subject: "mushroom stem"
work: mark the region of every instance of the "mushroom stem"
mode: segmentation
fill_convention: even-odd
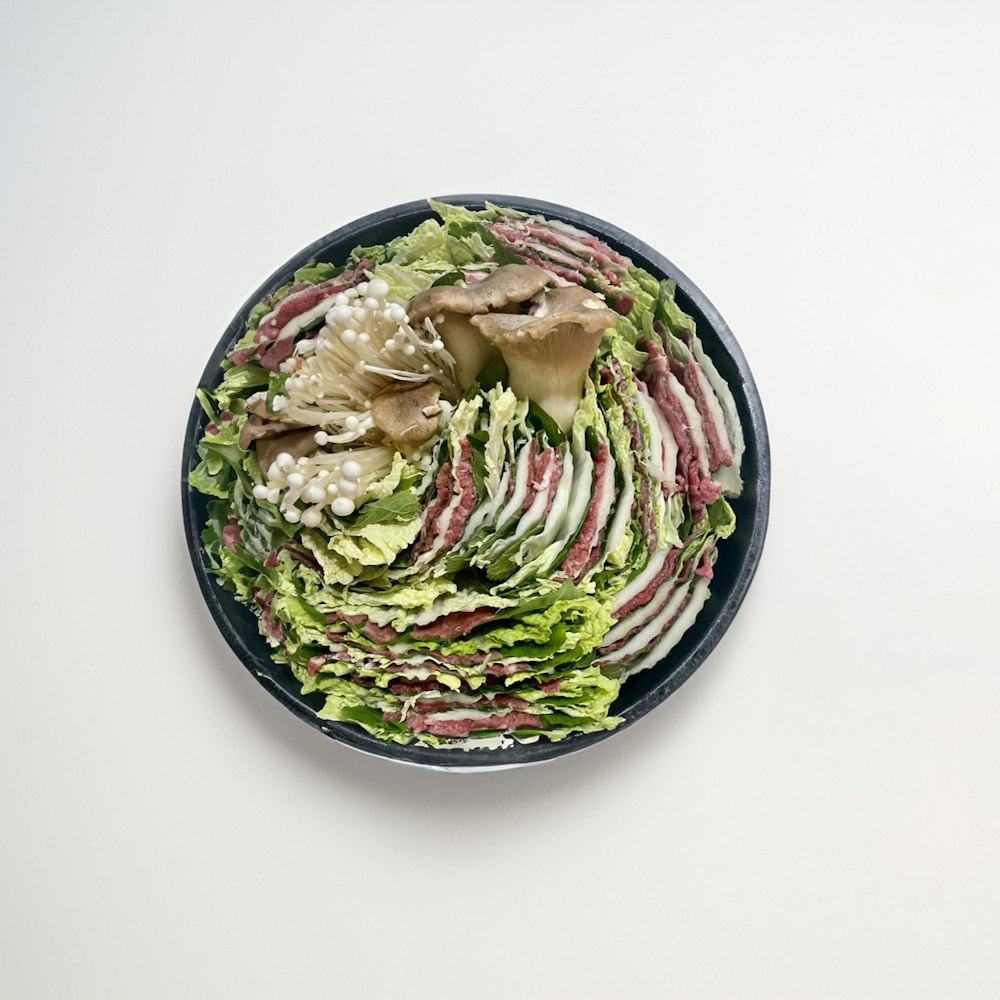
[[[523,365],[510,363],[508,379],[510,389],[521,399],[534,400],[551,416],[564,432],[569,433],[583,394],[586,375],[586,369],[568,378],[554,378],[551,370],[541,365]]]
[[[468,316],[453,314],[446,314],[442,322],[435,324],[435,328],[444,343],[445,348],[454,359],[455,380],[463,391],[473,384],[480,373],[492,361],[500,357],[500,352],[487,341],[472,324]]]

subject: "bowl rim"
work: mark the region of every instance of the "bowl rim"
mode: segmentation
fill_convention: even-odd
[[[700,312],[731,359],[740,376],[742,399],[750,419],[743,436],[754,445],[757,461],[752,522],[736,526],[745,537],[746,549],[732,588],[724,602],[691,626],[705,630],[695,644],[653,687],[630,706],[621,724],[613,730],[573,735],[562,740],[515,744],[510,748],[461,751],[381,741],[357,726],[320,719],[308,706],[254,666],[255,661],[275,665],[262,638],[260,649],[252,649],[236,629],[221,598],[236,599],[217,585],[203,557],[201,535],[203,520],[198,517],[199,494],[186,480],[207,419],[196,397],[192,402],[184,438],[181,473],[181,494],[184,528],[190,558],[203,598],[217,627],[240,662],[267,691],[295,715],[336,742],[368,755],[427,769],[464,772],[495,771],[541,763],[573,754],[594,746],[629,727],[669,697],[696,671],[718,644],[742,604],[760,562],[768,525],[771,469],[769,440],[762,402],[745,355],[725,320],[697,285],[669,259],[638,238],[611,223],[568,206],[527,197],[496,194],[455,194],[437,197],[433,200],[464,207],[482,206],[484,201],[559,220],[586,230],[676,281],[677,287]],[[197,386],[213,386],[219,382],[221,361],[244,331],[247,313],[309,260],[322,258],[327,249],[345,241],[364,244],[359,235],[375,228],[421,216],[435,217],[426,198],[388,207],[359,218],[324,235],[293,255],[252,292],[234,315],[208,360]],[[660,671],[671,657],[670,652],[647,669]]]

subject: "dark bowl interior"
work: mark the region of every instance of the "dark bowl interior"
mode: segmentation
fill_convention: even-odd
[[[485,200],[561,220],[594,233],[655,275],[676,278],[678,304],[695,318],[704,347],[733,390],[747,443],[742,468],[745,485],[743,495],[733,503],[737,518],[736,532],[721,545],[709,603],[678,645],[658,664],[626,681],[612,711],[625,719],[615,731],[573,736],[554,743],[545,741],[498,750],[458,751],[383,743],[357,727],[318,719],[314,711],[324,703],[321,695],[302,696],[291,672],[271,659],[253,613],[217,584],[206,566],[199,535],[207,517],[205,497],[188,486],[187,475],[197,462],[196,445],[207,421],[197,402],[192,405],[183,447],[182,500],[187,543],[199,584],[213,618],[235,654],[265,688],[297,716],[334,739],[358,750],[406,763],[455,769],[506,767],[539,762],[584,749],[610,737],[660,704],[698,668],[722,637],[742,603],[760,559],[768,518],[770,464],[767,432],[761,402],[744,355],[725,322],[697,286],[666,258],[629,234],[606,222],[564,206],[523,198],[498,195],[460,195],[439,200],[479,208]],[[312,259],[341,264],[355,246],[385,243],[435,215],[424,201],[395,206],[354,221],[313,243],[275,271],[246,301],[220,338],[198,384],[214,388],[221,379],[220,362],[243,333],[250,308],[290,279],[292,272]]]

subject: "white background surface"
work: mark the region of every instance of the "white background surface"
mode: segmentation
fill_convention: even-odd
[[[0,995],[6,1000],[333,997],[815,998],[1000,998],[1000,672],[997,653],[998,348],[1000,5],[987,3],[425,4],[89,4],[13,1],[0,6],[0,278],[3,298],[2,667],[0,674]],[[313,239],[366,212],[430,194],[481,190],[527,195],[569,204],[614,222],[662,250],[699,283],[730,323],[751,362],[769,418],[774,464],[771,527],[760,572],[738,619],[708,663],[663,708],[595,750],[529,771],[473,776],[424,773],[360,757],[310,730],[259,689],[218,636],[193,582],[181,528],[177,469],[189,401],[205,360],[238,304],[272,269]]]

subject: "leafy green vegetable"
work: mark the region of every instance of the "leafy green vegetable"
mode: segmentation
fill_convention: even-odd
[[[533,401],[529,401],[527,416],[529,422],[541,431],[550,444],[557,446],[564,444],[566,440],[566,435],[550,415]]]
[[[279,372],[271,375],[268,384],[268,389],[266,399],[266,407],[269,411],[273,411],[275,397],[282,394],[285,388],[285,384],[289,376],[288,374]]]
[[[294,272],[294,283],[307,282],[313,284],[321,283],[339,275],[346,269],[341,266],[337,266],[329,263],[313,261]]]
[[[245,364],[231,367],[226,370],[222,383],[215,392],[214,396],[220,408],[227,410],[232,408],[235,399],[248,395],[250,390],[255,391],[269,384],[270,373],[254,361]]]
[[[393,521],[408,521],[420,515],[421,507],[419,501],[411,492],[392,493],[384,498],[374,500],[362,507],[360,511],[351,521],[351,525],[356,528]]]

